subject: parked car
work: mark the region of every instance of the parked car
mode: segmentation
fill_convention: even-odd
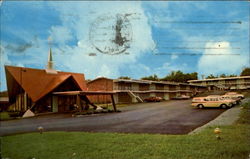
[[[240,104],[241,102],[241,98],[229,95],[222,95],[221,98],[223,99],[230,100],[230,99],[235,101],[234,105],[235,104]]]
[[[228,95],[232,97],[237,97],[241,99],[244,99],[244,95],[242,94],[240,94],[236,92],[228,92],[224,94],[227,95]]]
[[[190,99],[190,96],[185,95],[182,95],[172,98],[173,99],[181,100]]]
[[[200,108],[209,107],[216,107],[223,108],[225,108],[223,109],[228,108],[233,106],[233,104],[232,100],[221,100],[220,97],[213,97],[209,96],[211,97],[197,97],[193,98],[191,106],[192,105],[194,107]]]
[[[232,96],[222,95],[210,95],[206,97],[216,97],[220,100],[224,101],[225,100],[233,103],[233,105],[234,105],[238,104],[238,100],[237,102],[238,98],[237,97],[237,101],[236,99],[231,97]]]
[[[146,102],[159,102],[163,100],[161,97],[150,97],[143,100]]]

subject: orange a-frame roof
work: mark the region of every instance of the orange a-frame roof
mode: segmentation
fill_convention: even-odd
[[[48,74],[45,70],[39,69],[28,68],[11,66],[5,66],[6,78],[8,90],[8,92],[10,99],[17,95],[18,91],[17,92],[18,87],[22,87],[22,89],[26,92],[33,102],[37,101],[46,95],[51,92],[61,84],[69,78],[74,78],[72,79],[76,82],[74,83],[79,87],[79,91],[82,91],[87,90],[86,83],[84,76],[84,74],[77,73],[63,72],[59,72],[56,74]]]

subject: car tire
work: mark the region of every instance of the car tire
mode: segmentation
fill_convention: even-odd
[[[225,104],[222,104],[220,107],[224,109],[228,108],[229,107]]]
[[[200,104],[196,106],[201,109],[205,107],[201,104]]]

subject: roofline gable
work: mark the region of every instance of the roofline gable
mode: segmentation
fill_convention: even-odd
[[[38,69],[21,67],[11,66],[5,66],[6,78],[7,85],[8,89],[8,93],[10,97],[11,99],[11,97],[16,95],[18,91],[17,89],[13,90],[11,85],[13,85],[16,87],[14,82],[15,82],[26,92],[33,102],[35,102],[39,100],[48,94],[64,82],[71,77],[72,77],[73,81],[76,86],[81,91],[85,91],[83,90],[87,89],[84,77],[84,74],[77,73],[61,72],[57,73],[59,74],[47,74],[45,70],[43,69]]]

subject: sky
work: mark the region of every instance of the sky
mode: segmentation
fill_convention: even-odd
[[[216,75],[225,74],[234,74],[239,75],[242,69],[250,66],[249,51],[249,3],[246,1],[187,1],[156,1],[152,2],[148,1],[96,1],[92,2],[84,1],[10,1],[1,1],[0,5],[1,11],[1,41],[0,45],[1,57],[1,81],[0,90],[6,90],[6,85],[4,65],[9,65],[42,69],[46,68],[49,48],[52,48],[55,69],[62,71],[84,73],[86,79],[93,79],[102,76],[110,78],[117,78],[121,76],[128,76],[135,79],[155,74],[162,78],[172,71],[180,70],[186,73],[198,72],[199,78],[212,74]],[[119,20],[121,25],[118,24]]]

